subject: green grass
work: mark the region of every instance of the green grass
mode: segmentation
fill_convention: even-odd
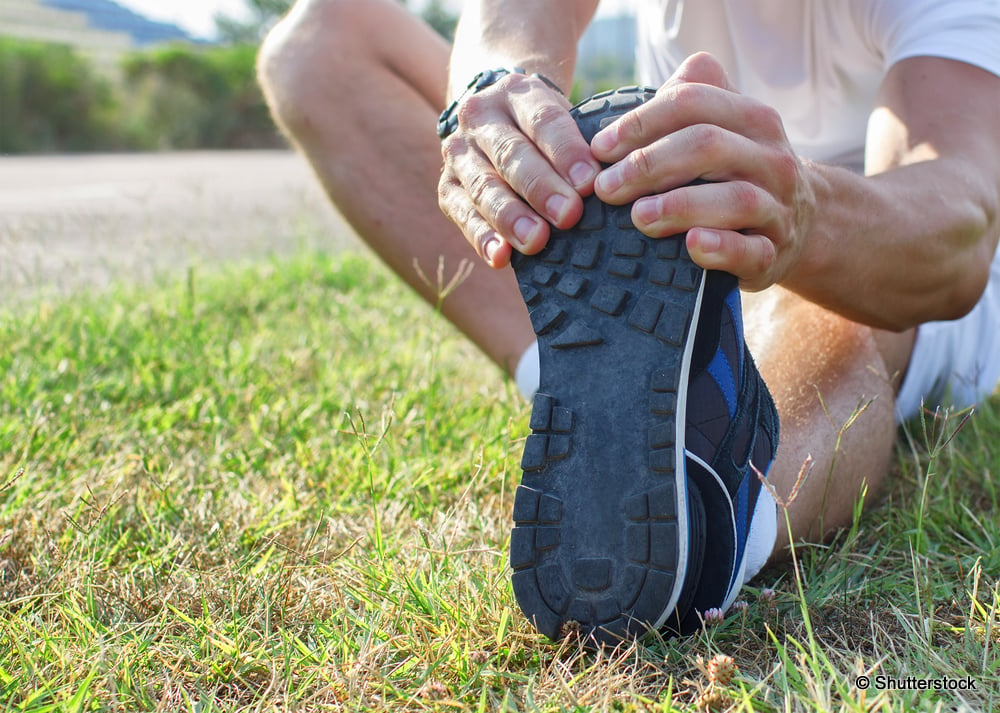
[[[998,499],[1000,406],[990,402],[960,428],[962,414],[930,419],[900,440],[898,466],[880,499],[831,545],[798,549],[798,566],[773,567],[753,584],[776,590],[773,600],[748,587],[746,610],[688,640],[654,641],[617,652],[594,654],[542,640],[522,618],[513,599],[505,562],[513,488],[529,409],[497,370],[367,256],[306,254],[290,260],[191,277],[180,284],[29,304],[0,318],[0,707],[14,711],[153,710],[684,710],[700,704],[754,711],[995,710],[1000,706],[1000,529]],[[960,693],[877,690],[876,676],[971,679],[977,689]],[[732,656],[739,670],[730,682],[714,680],[697,663],[721,655]],[[858,690],[860,674],[872,676],[872,688]]]

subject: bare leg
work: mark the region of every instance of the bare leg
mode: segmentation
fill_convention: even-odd
[[[808,458],[813,463],[788,511],[795,539],[818,540],[849,524],[863,485],[873,494],[885,479],[896,434],[894,415],[895,395],[912,351],[914,331],[893,335],[850,322],[778,287],[761,293],[744,295],[744,311],[748,343],[779,410],[782,431],[778,454],[769,478],[781,499],[788,499]],[[783,514],[779,513],[778,541],[775,551],[778,556],[789,545]]]
[[[432,305],[439,297],[421,278],[415,264],[433,281],[441,259],[449,276],[467,259],[475,273],[444,302],[442,312],[490,358],[510,373],[534,336],[511,270],[494,271],[482,263],[457,229],[438,209],[436,189],[441,167],[440,145],[435,132],[436,118],[444,106],[449,46],[435,32],[393,0],[301,0],[268,37],[260,53],[259,75],[277,121],[311,163],[333,203],[377,254]]]
[[[493,271],[482,264],[454,226],[438,211],[436,190],[442,157],[433,124],[444,103],[448,45],[393,0],[299,0],[292,12],[269,36],[259,58],[261,80],[278,122],[312,164],[334,204],[381,257],[432,304],[438,297],[419,277],[413,261],[432,277],[442,257],[450,273],[463,259],[473,262],[475,274],[443,304],[443,314],[509,373],[534,337],[510,270]],[[890,335],[856,325],[776,287],[763,293],[744,296],[748,340],[782,417],[782,439],[771,477],[781,498],[787,498],[807,457],[813,460],[812,470],[789,511],[795,538],[819,538],[849,522],[863,483],[874,491],[886,475],[895,435],[893,407],[898,380],[891,377],[905,371],[914,334]],[[778,552],[788,544],[785,529],[779,526]]]

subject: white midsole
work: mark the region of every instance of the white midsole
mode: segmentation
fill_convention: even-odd
[[[659,630],[674,611],[679,600],[687,573],[689,546],[687,494],[685,456],[686,405],[690,367],[694,344],[707,277],[707,271],[702,270],[702,276],[697,293],[682,360],[677,396],[677,408],[675,412],[675,474],[678,527],[678,546],[679,552],[677,572],[679,576],[675,584],[673,593],[664,611],[654,625],[653,630]]]

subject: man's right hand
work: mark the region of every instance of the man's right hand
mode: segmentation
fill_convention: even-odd
[[[549,223],[563,230],[572,227],[581,217],[584,197],[592,193],[600,166],[570,115],[568,101],[537,77],[511,73],[479,93],[466,97],[458,108],[458,129],[441,143],[444,165],[438,188],[439,205],[444,213],[457,225],[477,252],[492,268],[507,266],[513,249],[529,255],[541,251],[549,237]]]

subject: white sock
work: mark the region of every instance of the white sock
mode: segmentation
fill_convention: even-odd
[[[516,367],[514,376],[515,382],[524,397],[528,401],[532,400],[539,387],[540,379],[539,345],[536,340],[525,350]]]
[[[756,506],[748,535],[744,557],[745,565],[744,583],[750,581],[766,564],[773,550],[776,541],[777,527],[777,506],[769,490],[762,487]]]

